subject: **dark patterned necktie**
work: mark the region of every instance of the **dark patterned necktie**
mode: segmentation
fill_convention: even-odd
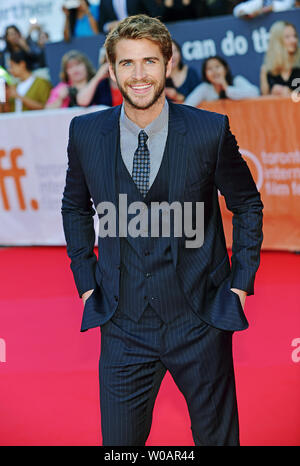
[[[133,166],[132,177],[138,188],[143,196],[145,197],[149,189],[150,169],[150,154],[147,145],[148,136],[142,129],[138,136],[138,146],[134,154],[133,162]]]

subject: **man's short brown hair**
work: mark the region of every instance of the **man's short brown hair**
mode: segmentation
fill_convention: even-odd
[[[165,64],[168,63],[172,56],[172,38],[167,28],[159,19],[150,17],[141,13],[140,15],[129,16],[120,22],[108,35],[104,44],[105,46],[108,60],[114,67],[116,59],[116,44],[122,39],[130,39],[134,40],[143,39],[147,39],[157,44],[164,58]]]

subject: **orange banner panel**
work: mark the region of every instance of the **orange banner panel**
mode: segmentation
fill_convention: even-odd
[[[264,234],[263,249],[300,251],[300,137],[299,133],[300,125],[300,102],[296,103],[290,98],[259,97],[261,98],[239,101],[221,100],[214,102],[203,102],[200,108],[228,115],[231,129],[237,140],[241,152],[249,167],[261,194],[264,205]],[[232,241],[232,214],[226,208],[224,198],[220,195],[220,201],[227,244],[230,248]]]

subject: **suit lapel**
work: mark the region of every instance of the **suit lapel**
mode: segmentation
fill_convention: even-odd
[[[169,202],[170,204],[175,201],[183,201],[184,190],[187,168],[186,140],[185,135],[186,131],[186,127],[180,107],[176,104],[169,103],[169,123],[167,145],[169,165]],[[171,237],[171,244],[173,255],[173,262],[176,269],[178,251],[178,238]]]
[[[101,165],[101,170],[102,174],[101,179],[101,183],[103,183],[103,190],[102,190],[105,201],[111,202],[115,206],[117,214],[116,217],[116,232],[119,228],[118,213],[118,202],[116,190],[116,163],[119,144],[119,118],[121,106],[117,106],[112,108],[101,128],[100,139],[101,142],[99,146]],[[120,262],[120,242],[118,236],[110,238],[111,248],[111,260],[115,265],[119,266]]]
[[[103,173],[102,181],[104,184],[104,190],[106,194],[105,199],[117,206],[116,179],[116,161],[119,144],[119,116],[121,107],[113,107],[111,112],[106,119],[101,130],[101,146],[102,148],[101,161]]]
[[[169,173],[170,177],[169,184],[169,202],[180,201],[183,197],[187,165],[187,157],[185,149],[185,131],[186,133],[185,123],[182,116],[182,112],[179,112],[175,104],[169,103],[169,122],[167,146],[169,165]]]

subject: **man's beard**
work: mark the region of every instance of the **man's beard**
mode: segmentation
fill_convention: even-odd
[[[151,101],[145,104],[146,105],[139,104],[134,102],[130,96],[129,96],[124,87],[119,83],[118,79],[116,79],[117,84],[120,91],[122,95],[124,100],[128,102],[133,108],[140,110],[144,110],[148,109],[154,105],[158,100],[162,94],[165,88],[166,82],[166,77],[164,77],[164,79],[156,90]],[[140,81],[139,84],[143,84]]]

